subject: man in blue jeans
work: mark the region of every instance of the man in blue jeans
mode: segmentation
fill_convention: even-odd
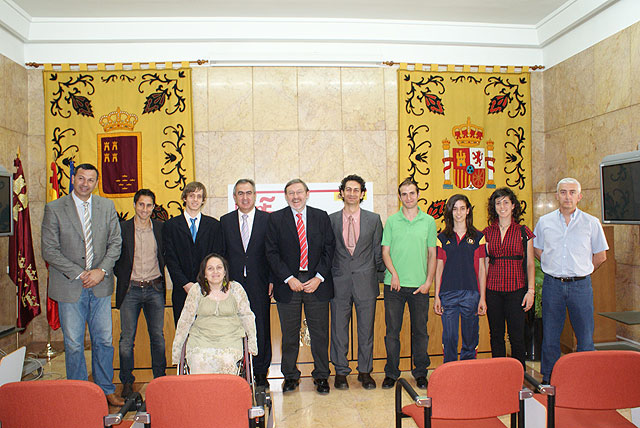
[[[540,260],[544,276],[542,300],[543,337],[541,362],[542,384],[549,384],[553,367],[560,356],[560,339],[567,309],[577,341],[577,351],[589,351],[594,350],[593,334],[594,330],[593,306],[593,293],[590,276],[606,259],[607,242],[601,225],[598,219],[578,209],[577,204],[582,198],[580,182],[572,178],[564,178],[558,182],[556,198],[559,203],[559,209],[540,217],[534,231],[535,237],[533,241],[535,255]]]
[[[407,177],[400,185],[398,191],[402,207],[399,212],[389,217],[384,228],[382,240],[382,258],[387,269],[384,280],[385,321],[386,325],[385,344],[387,359],[382,389],[392,388],[400,374],[399,366],[400,344],[399,336],[402,326],[405,305],[408,305],[411,323],[411,340],[412,356],[414,367],[412,371],[418,388],[427,389],[427,371],[430,361],[427,351],[428,343],[427,322],[429,307],[429,290],[434,278],[436,267],[436,225],[433,217],[425,213],[418,207],[419,191],[416,182]]]
[[[119,343],[120,371],[119,377],[123,385],[121,396],[127,398],[133,391],[133,385],[135,378],[132,372],[134,365],[134,343],[140,311],[143,310],[146,320],[150,341],[153,377],[165,376],[166,359],[165,354],[165,344],[163,332],[165,299],[164,264],[162,249],[162,222],[150,218],[155,206],[155,195],[150,189],[139,189],[134,196],[135,215],[132,219],[121,222],[122,248],[120,259],[116,263],[114,270],[117,279],[116,298],[116,308],[120,309],[121,331]]]

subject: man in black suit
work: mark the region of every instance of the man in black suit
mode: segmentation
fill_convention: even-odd
[[[270,309],[270,298],[272,287],[269,276],[269,268],[265,252],[265,237],[267,229],[269,213],[255,209],[256,194],[254,181],[247,179],[239,179],[234,186],[233,197],[238,209],[222,216],[220,220],[224,235],[225,243],[225,256],[229,264],[229,271],[230,279],[239,282],[244,288],[248,296],[252,311],[255,315],[258,345],[258,355],[253,358],[253,367],[256,386],[267,386],[267,375],[271,360]]]
[[[296,365],[299,347],[299,337],[301,321],[301,311],[304,303],[305,315],[311,339],[311,350],[314,361],[314,369],[312,373],[317,392],[323,394],[329,393],[330,389],[328,382],[329,370],[328,350],[329,330],[329,301],[334,295],[331,273],[332,260],[335,246],[335,239],[327,212],[305,205],[310,193],[307,186],[301,179],[295,179],[288,182],[285,187],[285,197],[289,206],[270,214],[266,239],[266,251],[269,264],[274,277],[274,296],[276,300],[282,329],[282,360],[281,369],[284,376],[283,392],[295,390],[299,382],[300,372]]]
[[[165,223],[163,233],[164,258],[173,284],[172,300],[174,319],[176,326],[180,316],[188,291],[195,284],[200,265],[205,256],[211,253],[222,255],[224,251],[224,240],[221,226],[218,220],[212,217],[202,214],[201,210],[206,200],[206,188],[201,182],[191,182],[186,185],[181,197],[185,206],[184,214],[172,218]]]
[[[120,312],[121,332],[119,342],[120,370],[119,376],[123,386],[121,397],[128,397],[133,391],[134,376],[132,372],[134,365],[134,343],[140,311],[144,311],[150,342],[153,378],[164,376],[166,364],[164,334],[163,336],[165,296],[164,271],[164,260],[162,252],[162,222],[151,218],[155,203],[155,195],[150,189],[139,189],[134,196],[135,216],[131,219],[120,223],[122,238],[122,248],[120,258],[115,264],[114,273],[117,279],[116,294],[116,307]]]

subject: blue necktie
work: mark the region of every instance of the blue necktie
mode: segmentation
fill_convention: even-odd
[[[191,218],[191,225],[190,229],[193,241],[195,244],[197,232],[196,223],[197,218]]]

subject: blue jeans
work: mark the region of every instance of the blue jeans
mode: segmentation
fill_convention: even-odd
[[[386,324],[385,343],[387,358],[385,369],[385,375],[396,380],[400,375],[399,365],[400,355],[400,341],[399,337],[403,321],[405,303],[408,303],[411,323],[411,351],[414,367],[412,373],[415,378],[426,376],[430,360],[428,354],[428,341],[427,322],[429,306],[429,294],[413,294],[416,288],[403,287],[398,291],[392,291],[389,285],[384,285],[385,320]]]
[[[543,281],[542,298],[543,337],[541,361],[541,372],[545,380],[549,380],[554,364],[561,356],[560,343],[560,337],[564,326],[566,310],[568,310],[570,319],[577,341],[577,351],[591,351],[595,349],[593,340],[594,326],[593,310],[594,311],[592,282],[589,276],[582,280],[571,282],[562,282],[546,274]]]
[[[441,318],[443,329],[442,338],[444,358],[444,362],[456,361],[458,357],[458,339],[459,319],[460,319],[462,338],[462,346],[459,359],[463,360],[474,359],[476,356],[476,350],[479,340],[479,322],[477,313],[480,295],[478,291],[466,290],[453,290],[442,292],[439,295],[443,311]]]
[[[88,380],[88,376],[84,352],[85,323],[89,328],[91,341],[92,367],[92,374],[94,381],[107,395],[115,392],[115,387],[113,383],[113,359],[114,351],[112,340],[111,296],[96,298],[91,289],[83,289],[79,299],[73,303],[59,302],[59,315],[64,338],[66,371],[68,379],[79,380]]]
[[[132,383],[136,380],[132,372],[134,368],[134,343],[140,311],[143,310],[147,325],[150,341],[153,377],[156,378],[165,375],[166,360],[165,353],[165,344],[163,332],[165,295],[163,291],[159,291],[150,286],[144,288],[131,285],[120,307],[121,331],[119,343],[120,371],[119,377],[122,383]]]

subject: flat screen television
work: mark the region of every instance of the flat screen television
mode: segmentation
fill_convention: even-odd
[[[601,194],[602,217],[603,223],[618,224],[640,224],[640,150],[631,152],[606,156],[600,164]]]

